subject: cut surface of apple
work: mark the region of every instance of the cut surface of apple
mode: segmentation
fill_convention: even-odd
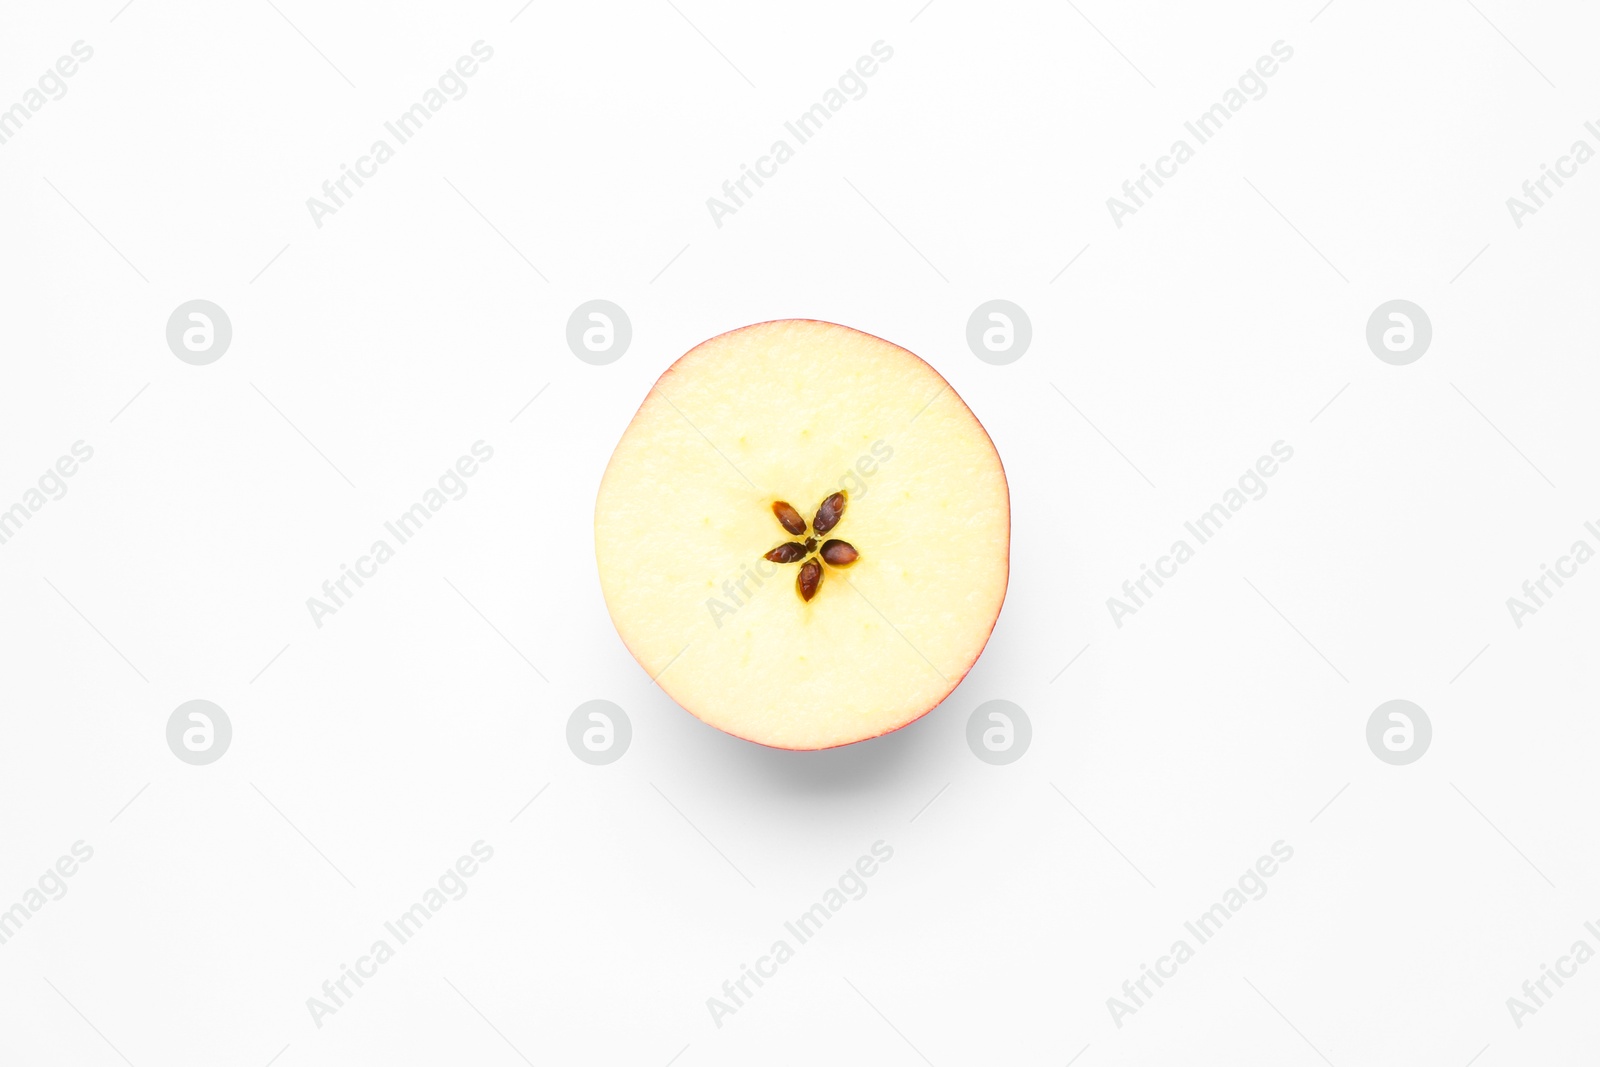
[[[867,739],[904,726],[940,703],[978,659],[998,616],[1008,581],[1010,525],[1008,487],[999,457],[985,430],[949,384],[923,360],[886,340],[842,326],[811,320],[779,320],[727,332],[692,349],[662,374],[627,428],[600,482],[595,518],[596,551],[601,588],[618,633],[643,668],[672,699],[702,720],[733,735],[781,749],[821,749]]]

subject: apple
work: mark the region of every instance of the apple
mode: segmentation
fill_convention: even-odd
[[[596,556],[603,595],[619,636],[648,674],[678,704],[713,727],[766,746],[800,750],[824,749],[878,736],[912,722],[940,703],[968,672],[984,648],[1004,600],[1009,571],[1010,499],[1001,461],[986,431],[947,382],[919,356],[877,337],[825,321],[792,319],[760,323],[719,335],[691,349],[662,374],[627,427],[601,480],[595,511]]]

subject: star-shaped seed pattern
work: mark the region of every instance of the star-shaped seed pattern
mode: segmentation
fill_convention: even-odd
[[[803,601],[808,602],[817,594],[824,572],[823,563],[840,568],[853,564],[859,557],[858,551],[848,542],[835,538],[819,542],[819,538],[831,532],[842,519],[846,503],[846,494],[842,491],[829,495],[819,507],[809,528],[800,513],[788,503],[780,500],[773,503],[772,510],[785,531],[804,540],[784,543],[766,553],[763,558],[776,563],[801,563],[795,589]]]

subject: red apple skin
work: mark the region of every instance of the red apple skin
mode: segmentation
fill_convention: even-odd
[[[873,735],[838,744],[811,748],[795,748],[779,745],[774,745],[705,723],[720,733],[725,733],[761,747],[784,752],[819,752],[842,748],[876,739],[898,731],[916,722],[941,705],[966,677],[986,649],[1002,610],[1009,587],[1010,501],[1009,479],[1005,471],[1003,460],[986,429],[963,399],[962,408],[989,440],[1006,487],[1007,512],[1006,517],[1006,584],[1002,590],[1000,603],[981,644],[971,659],[952,683],[933,703],[900,725]],[[811,318],[787,318],[762,321],[716,335],[696,345],[673,362],[658,378],[657,385],[675,373],[679,364],[701,347],[725,337],[764,325],[791,322],[810,322],[839,327],[867,335],[902,351],[924,365],[960,401],[960,395],[934,367],[915,353],[883,338],[860,329],[831,321]],[[639,653],[623,637],[619,628],[613,626],[619,638],[648,677],[649,670]],[[659,679],[652,679],[653,683],[671,698],[671,690]],[[674,703],[699,721],[705,722],[689,708],[678,702],[674,696]],[[642,411],[657,386],[653,385],[636,411]]]

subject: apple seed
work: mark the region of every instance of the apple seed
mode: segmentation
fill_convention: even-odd
[[[803,601],[809,602],[816,595],[822,576],[822,566],[814,559],[806,561],[801,567],[797,579],[797,589]]]
[[[804,558],[810,551],[810,546],[795,542],[790,542],[781,545],[765,554],[764,558],[772,562],[785,564],[797,562]]]
[[[793,535],[800,535],[806,532],[806,523],[799,513],[789,504],[784,501],[777,501],[772,506],[773,512],[786,531]]]
[[[841,518],[845,507],[845,493],[837,492],[825,499],[817,511],[813,524],[814,532],[819,535],[828,533],[837,525]]]
[[[821,550],[821,556],[823,560],[832,565],[841,567],[850,565],[859,558],[859,554],[849,542],[836,539],[830,539],[823,544]]]

